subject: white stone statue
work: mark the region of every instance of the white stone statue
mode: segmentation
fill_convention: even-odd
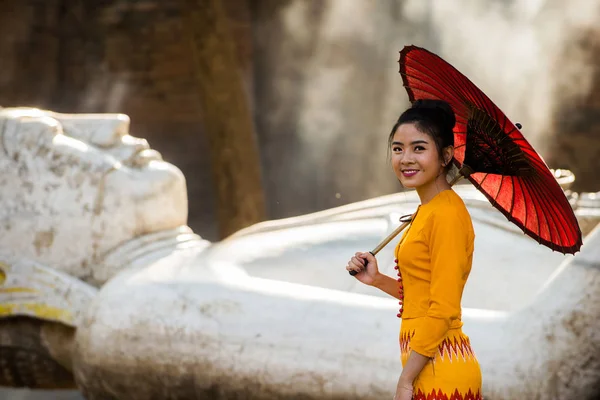
[[[286,398],[325,399],[391,399],[400,368],[396,301],[355,282],[343,268],[350,254],[371,248],[397,226],[399,216],[414,211],[419,198],[413,193],[400,193],[304,216],[258,224],[215,244],[201,239],[186,226],[187,208],[184,176],[144,142],[128,135],[128,118],[123,115],[66,115],[31,109],[0,109],[0,318],[0,351],[33,329],[41,331],[39,343],[29,341],[32,353],[46,355],[44,368],[32,364],[30,369],[52,373],[52,368],[71,374],[86,399]],[[473,271],[463,299],[465,327],[482,366],[485,399],[538,398],[542,399],[595,398],[600,382],[600,228],[592,229],[600,220],[600,201],[593,195],[568,194],[587,234],[582,251],[573,257],[551,252],[521,233],[468,184],[455,188],[470,208],[477,236]],[[393,275],[392,245],[378,255],[382,269]],[[1,382],[17,386],[24,379],[6,378],[0,368]],[[40,377],[28,381],[27,386],[51,387]]]

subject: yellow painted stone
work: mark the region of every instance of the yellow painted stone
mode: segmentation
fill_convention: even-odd
[[[6,273],[3,271],[8,270],[8,265],[2,262],[0,262],[0,285],[1,285],[5,282],[6,278]]]
[[[27,314],[35,316],[42,319],[63,322],[69,324],[73,324],[73,316],[71,312],[61,309],[43,304],[36,303],[14,304],[8,304],[0,304],[0,317],[4,317]]]

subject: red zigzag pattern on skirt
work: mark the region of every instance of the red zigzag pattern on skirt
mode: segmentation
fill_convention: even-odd
[[[457,339],[453,337],[453,340],[446,338],[441,343],[438,348],[442,361],[446,356],[450,361],[454,358],[456,358],[460,355],[464,360],[474,356],[474,354],[469,341],[462,338]]]
[[[451,362],[453,358],[457,358],[460,354],[463,360],[475,356],[470,344],[469,340],[452,338],[453,339],[445,338],[438,347],[439,354],[442,360],[446,358]],[[410,349],[410,341],[414,335],[414,331],[412,332],[402,332],[400,339],[400,349],[403,354],[408,353]]]
[[[426,395],[419,389],[416,393],[413,394],[413,400],[483,400],[483,398],[479,392],[474,394],[471,390],[465,395],[460,394],[457,389],[452,395],[445,394],[440,390],[437,391],[433,390],[430,394]]]

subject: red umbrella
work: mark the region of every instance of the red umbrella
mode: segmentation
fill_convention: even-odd
[[[411,102],[420,99],[432,99],[443,100],[450,104],[456,116],[454,164],[460,169],[460,174],[470,180],[487,198],[493,205],[528,235],[540,243],[556,251],[573,254],[579,250],[582,244],[582,234],[571,206],[555,178],[542,159],[516,127],[494,103],[466,77],[440,57],[424,49],[414,46],[406,46],[400,53],[400,73]],[[410,223],[410,216],[405,216],[401,225],[370,253],[375,255]]]
[[[466,77],[440,57],[424,49],[407,45],[400,53],[400,73],[411,102],[420,99],[436,99],[448,102],[456,114],[455,137],[455,156],[453,162],[461,171],[488,199],[493,205],[528,235],[540,243],[556,251],[573,254],[579,250],[582,244],[582,235],[572,208],[557,181],[542,159],[517,128],[493,102]]]

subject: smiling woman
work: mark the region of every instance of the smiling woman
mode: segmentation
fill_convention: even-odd
[[[401,115],[391,131],[389,139],[392,168],[402,185],[416,190],[421,203],[412,218],[412,222],[395,249],[397,280],[379,273],[376,257],[369,253],[358,253],[348,262],[347,270],[359,272],[354,276],[361,282],[378,288],[399,300],[400,308],[398,315],[402,320],[400,335],[400,346],[403,369],[397,385],[395,400],[424,399],[428,398],[481,399],[481,371],[468,337],[462,332],[461,303],[464,288],[472,266],[475,235],[470,215],[462,199],[452,190],[447,178],[454,152],[454,139],[453,128],[456,121],[453,111],[447,103],[437,100],[418,100]],[[455,362],[459,354],[461,362]]]

